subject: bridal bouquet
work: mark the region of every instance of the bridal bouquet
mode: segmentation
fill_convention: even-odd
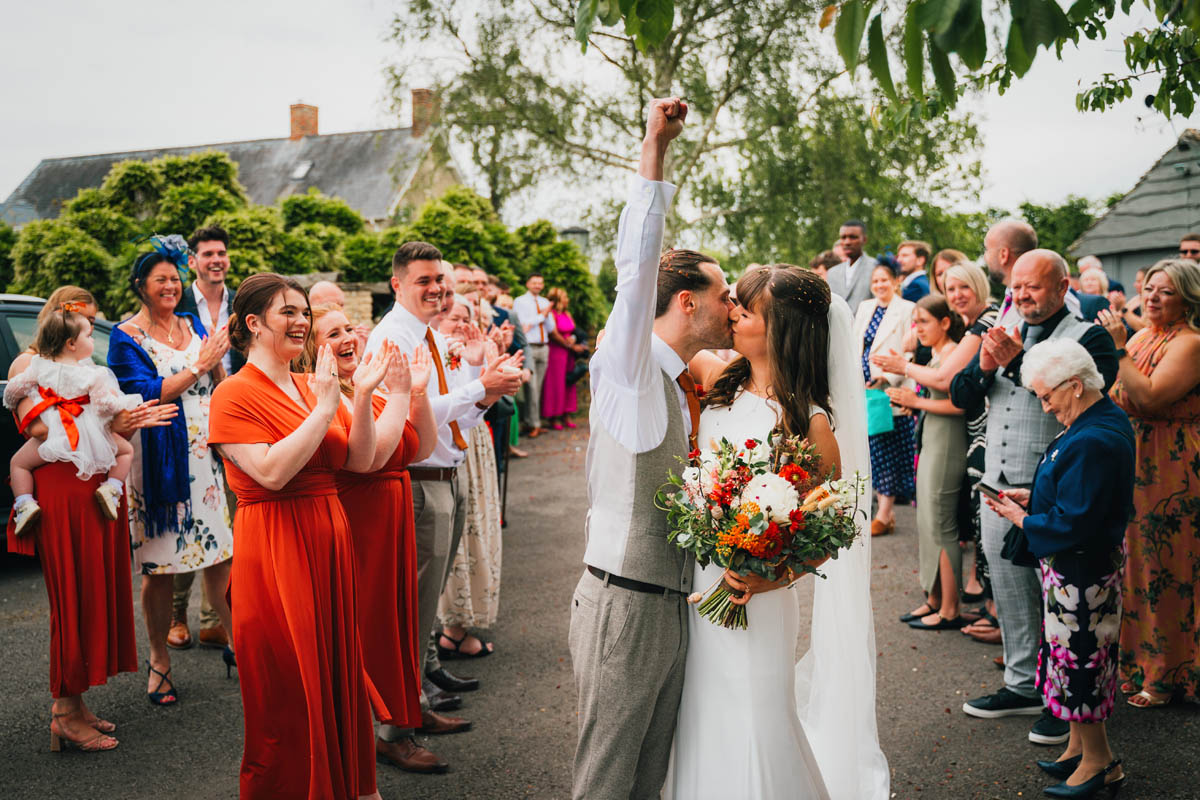
[[[740,573],[751,573],[776,581],[788,573],[820,575],[817,566],[852,544],[859,531],[854,521],[864,480],[858,475],[843,480],[823,480],[819,474],[819,460],[808,440],[773,433],[767,441],[747,439],[740,448],[723,438],[713,451],[692,450],[681,475],[671,474],[667,485],[657,493],[657,504],[668,512],[670,542],[694,555],[702,567],[712,562]],[[696,592],[687,599],[696,604],[701,615],[726,628],[747,628],[746,606],[730,602],[741,594],[723,581],[705,597]]]

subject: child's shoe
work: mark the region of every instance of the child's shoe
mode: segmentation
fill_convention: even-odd
[[[14,521],[15,535],[21,536],[31,531],[40,518],[42,510],[36,500],[30,499],[23,503],[15,510]]]
[[[117,520],[120,506],[121,494],[113,485],[106,482],[101,484],[96,490],[94,495],[103,514],[110,520]]]

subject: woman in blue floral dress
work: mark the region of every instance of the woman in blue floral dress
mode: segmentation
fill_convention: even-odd
[[[1057,761],[1038,761],[1039,768],[1064,782],[1046,789],[1046,794],[1057,797],[1087,797],[1124,777],[1119,761],[1113,758],[1104,723],[1113,710],[1117,689],[1125,526],[1133,513],[1135,445],[1132,427],[1125,413],[1103,393],[1103,380],[1086,349],[1071,339],[1053,339],[1037,345],[1025,354],[1021,372],[1023,383],[1066,428],[1048,447],[1037,469],[1032,490],[1006,490],[999,503],[988,499],[989,506],[1024,531],[1026,553],[1004,552],[1016,562],[1040,560],[1044,603],[1043,642],[1039,656],[1037,682],[1049,712],[1071,725],[1067,748]]]

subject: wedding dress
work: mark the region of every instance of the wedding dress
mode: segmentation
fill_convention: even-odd
[[[748,630],[729,630],[699,617],[695,606],[689,607],[689,641],[684,684],[670,772],[663,800],[730,800],[887,800],[891,788],[887,763],[879,747],[875,711],[875,646],[870,594],[870,536],[860,535],[853,546],[819,568],[826,578],[806,577],[793,587],[754,595],[747,606]],[[850,311],[843,300],[835,296],[829,310],[829,370],[833,427],[841,458],[843,478],[859,473],[870,486],[865,407],[860,371],[856,371]],[[723,437],[739,445],[748,438],[763,439],[777,423],[775,403],[743,390],[729,407],[704,409],[699,428],[700,448]],[[813,591],[811,647],[797,665],[795,658],[799,628],[799,594]],[[712,563],[694,574],[696,591],[706,591],[724,571]],[[864,488],[859,507],[870,509]]]

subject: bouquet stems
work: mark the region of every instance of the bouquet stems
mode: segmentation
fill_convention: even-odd
[[[747,629],[748,625],[746,606],[733,603],[731,599],[741,597],[743,593],[734,589],[722,578],[719,585],[705,598],[699,604],[697,610],[700,615],[708,619],[714,623],[730,629]]]

